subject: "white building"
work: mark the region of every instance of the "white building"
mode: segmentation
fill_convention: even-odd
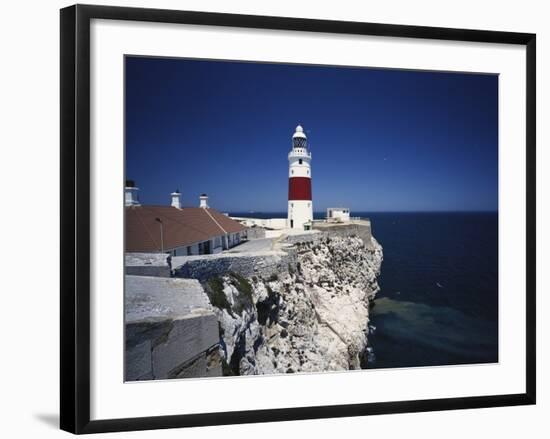
[[[298,125],[292,138],[292,149],[288,155],[289,165],[289,182],[288,205],[288,214],[287,227],[307,230],[311,228],[311,223],[313,219],[313,213],[311,183],[311,154],[308,150],[307,143],[307,138],[301,125]]]
[[[137,199],[137,189],[132,181],[126,183],[125,210],[125,247],[127,253],[168,253],[174,256],[180,256],[217,253],[238,245],[246,235],[246,227],[214,209],[209,207],[207,194],[201,194],[199,207],[183,207],[180,199],[181,195],[179,191],[172,192],[170,206],[153,206],[140,204]]]
[[[337,207],[328,208],[326,217],[327,221],[332,222],[350,222],[350,212],[349,208]]]
[[[239,222],[243,225],[247,227],[260,227],[275,230],[282,230],[286,229],[287,225],[287,218],[261,218],[243,217],[239,217],[231,216],[232,219]]]

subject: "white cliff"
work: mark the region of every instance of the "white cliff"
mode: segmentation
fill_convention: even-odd
[[[266,279],[255,276],[245,278],[235,273],[229,273],[209,280],[203,284],[219,320],[221,343],[221,355],[224,360],[224,373],[240,375],[344,370],[360,368],[367,344],[369,313],[369,303],[378,290],[377,278],[382,262],[382,248],[372,237],[366,246],[362,238],[354,236],[326,236],[318,241],[294,243],[292,251],[296,251],[296,264]]]

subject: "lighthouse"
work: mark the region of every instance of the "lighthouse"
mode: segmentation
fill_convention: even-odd
[[[310,229],[313,218],[312,196],[311,185],[311,154],[308,150],[307,143],[307,138],[301,125],[298,125],[292,137],[292,148],[288,155],[289,165],[289,181],[288,204],[288,220],[287,227],[295,229]]]

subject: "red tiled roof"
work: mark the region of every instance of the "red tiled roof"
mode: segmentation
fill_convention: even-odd
[[[180,247],[190,245],[229,233],[235,233],[245,230],[244,226],[219,212],[210,208],[185,207],[180,209],[168,206],[130,206],[125,208],[125,244],[127,252],[156,252],[161,250],[160,225],[156,218],[161,219],[163,226],[163,242],[165,251]]]

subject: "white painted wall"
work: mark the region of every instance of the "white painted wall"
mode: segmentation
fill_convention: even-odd
[[[214,254],[221,253],[224,249],[224,240],[230,249],[241,242],[241,232],[235,232],[237,233],[228,234],[227,236],[221,235],[213,238],[209,240],[210,244],[211,253]],[[196,243],[189,246],[182,246],[172,250],[169,252],[174,256],[180,256],[199,255],[199,243]],[[188,248],[191,250],[189,255]]]
[[[308,200],[288,200],[288,228],[294,228],[303,229],[305,224],[311,222],[313,218],[313,212],[312,201]]]
[[[285,218],[272,218],[267,221],[267,224],[269,228],[276,229],[281,229],[286,228],[287,224],[287,219]]]
[[[227,242],[230,249],[241,242],[241,233],[239,232],[235,232],[237,233],[232,233],[227,235]]]
[[[210,240],[210,245],[212,254],[221,253],[223,250],[223,240],[226,238],[222,236],[218,236],[213,239]]]
[[[289,164],[289,177],[307,177],[311,178],[311,153],[308,153],[306,149],[302,148],[295,148],[288,154]],[[299,162],[302,160],[302,163]]]
[[[328,208],[327,211],[327,219],[339,220],[345,222],[349,222],[350,218],[350,210],[347,208]]]
[[[177,192],[175,192],[171,194],[171,206],[179,209],[180,207],[181,209],[181,194]]]
[[[179,256],[198,255],[199,253],[199,249],[198,242],[197,244],[193,244],[189,246],[185,246],[179,247],[171,251],[172,256]],[[188,248],[190,248],[190,250],[191,254],[188,253]]]
[[[268,228],[277,230],[287,228],[287,218],[270,218],[266,219],[258,218],[236,217],[230,217],[239,222],[247,227],[252,227],[254,226]]]

